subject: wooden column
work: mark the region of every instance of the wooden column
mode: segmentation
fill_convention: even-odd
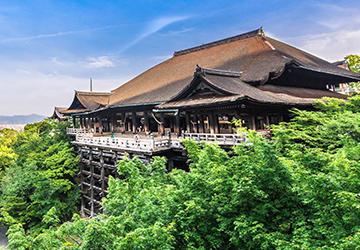
[[[73,128],[77,127],[76,126],[76,120],[75,116],[72,117],[73,123]]]
[[[249,125],[250,129],[255,130],[256,130],[256,126],[255,117],[254,115],[250,115]]]
[[[83,193],[84,189],[84,185],[83,187],[84,179],[83,168],[84,168],[83,164],[84,164],[82,160],[83,160],[83,155],[82,148],[80,148],[80,153],[79,151],[80,157],[79,163],[80,169],[80,185],[81,183],[80,188],[80,189]],[[81,214],[85,214],[84,209],[85,204],[84,203],[84,199],[82,195],[81,197]]]
[[[204,120],[204,116],[203,115],[199,115],[199,122],[200,120],[199,129],[199,133],[205,133]]]
[[[198,133],[198,126],[197,119],[197,115],[192,116],[195,118],[193,119],[191,119],[191,125],[193,129],[194,133]],[[193,121],[194,120],[196,121]]]
[[[132,112],[132,132],[135,133],[136,133],[137,124],[136,123],[136,112]]]
[[[103,152],[101,149],[100,160],[100,164],[101,170],[100,168],[101,174],[101,197],[105,197],[105,176],[104,161]]]
[[[89,164],[90,170],[90,207],[90,217],[94,217],[95,213],[94,212],[94,179],[93,175],[94,173],[93,156],[92,149],[90,148]]]
[[[209,124],[210,132],[211,134],[215,134],[215,124],[214,117],[212,113],[210,113],[208,114],[209,120]]]
[[[188,113],[186,113],[186,129],[188,133],[189,133],[193,132],[191,130],[190,117]]]
[[[218,115],[215,113],[213,113],[214,126],[214,130],[215,134],[219,134],[219,128]]]
[[[121,128],[121,133],[125,133],[126,129],[126,113],[121,113],[121,119],[122,123]]]
[[[174,133],[179,136],[180,136],[180,116],[179,112],[176,116],[175,114],[175,120]]]
[[[160,133],[161,135],[165,135],[165,126],[164,113],[161,112],[160,115],[160,124],[161,122],[160,127]]]
[[[103,122],[102,117],[99,117],[99,133],[102,134],[103,132]]]
[[[265,119],[266,123],[266,125],[270,126],[268,125],[270,125],[270,121],[269,116],[267,113],[265,116],[266,121]]]
[[[148,112],[146,111],[144,111],[144,129],[145,133],[148,133],[149,131],[149,121]]]

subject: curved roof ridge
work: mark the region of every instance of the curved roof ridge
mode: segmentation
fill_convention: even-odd
[[[264,36],[264,32],[262,27],[259,27],[261,28],[249,32],[234,36],[216,41],[201,45],[183,50],[177,51],[175,51],[173,55],[174,57],[178,56],[197,51],[209,48],[223,44],[229,43],[235,41],[259,35],[262,36]]]
[[[111,92],[97,92],[79,91],[75,90],[76,94],[93,96],[100,95],[110,95],[113,93]]]

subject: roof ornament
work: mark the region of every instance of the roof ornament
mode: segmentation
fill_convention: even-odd
[[[92,77],[90,77],[90,92],[92,92]]]
[[[263,26],[261,26],[258,30],[258,34],[262,36],[265,36],[264,29],[263,31]]]

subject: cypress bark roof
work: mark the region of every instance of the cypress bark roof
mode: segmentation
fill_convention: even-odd
[[[89,111],[98,109],[104,107],[109,104],[109,100],[111,93],[109,92],[93,92],[75,91],[75,93],[74,98],[72,103],[68,109],[64,111],[62,111],[62,113],[67,114],[72,113],[76,113],[84,111]]]
[[[197,65],[206,68],[237,72],[242,72],[239,80],[244,83],[255,86],[263,85],[281,77],[286,71],[287,75],[292,69],[302,75],[301,82],[291,81],[282,81],[274,82],[275,85],[284,85],[284,82],[290,87],[302,87],[326,90],[326,84],[330,84],[360,80],[360,74],[345,70],[335,66],[330,63],[298,49],[273,39],[265,36],[262,29],[259,29],[254,31],[237,36],[174,53],[173,57],[157,65],[136,77],[125,84],[114,90],[110,98],[109,105],[114,106],[147,103],[166,102],[172,100],[174,97],[191,83]]]
[[[69,108],[61,113],[66,114],[72,114],[90,111],[103,110],[109,107],[115,107],[139,105],[158,105],[157,108],[173,107],[181,105],[206,105],[204,100],[211,97],[189,98],[189,91],[198,81],[203,81],[217,93],[216,99],[207,99],[206,101],[218,102],[247,99],[263,103],[294,104],[311,104],[314,98],[320,98],[325,96],[341,98],[347,97],[328,91],[325,85],[332,84],[360,81],[360,74],[348,71],[301,50],[268,37],[264,33],[261,27],[260,29],[232,37],[184,50],[175,52],[173,57],[149,69],[123,85],[108,93],[75,91],[74,99]]]

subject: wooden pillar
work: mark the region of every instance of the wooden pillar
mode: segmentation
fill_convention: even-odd
[[[191,127],[190,120],[190,116],[187,112],[186,115],[186,129],[188,133],[191,133],[192,132]]]
[[[213,113],[214,129],[215,134],[219,134],[219,126],[218,115],[215,113]]]
[[[194,122],[192,118],[191,121],[191,125],[193,129],[194,133],[198,133],[198,124],[197,120],[198,122],[197,115],[195,115],[193,116],[195,121]]]
[[[266,121],[265,119],[266,123],[266,125],[268,125],[269,127],[270,123],[269,116],[267,113],[265,116]]]
[[[204,116],[203,115],[199,115],[199,123],[200,121],[199,128],[199,133],[205,133],[204,120]]]
[[[103,132],[103,121],[101,115],[99,118],[99,131],[101,135]]]
[[[121,133],[125,133],[126,129],[126,113],[121,113],[121,119],[122,123],[121,128]]]
[[[249,124],[250,129],[255,130],[256,130],[255,116],[254,115],[250,115],[250,119]]]
[[[160,133],[161,135],[165,135],[165,126],[164,113],[161,112],[160,115]]]
[[[132,112],[132,132],[135,133],[136,133],[137,124],[136,123],[136,112]]]
[[[149,121],[148,112],[146,111],[144,111],[144,127],[145,133],[148,133],[149,131]]]
[[[108,118],[109,127],[109,131],[111,132],[115,132],[116,122],[116,114],[111,114]]]
[[[175,115],[175,120],[174,133],[179,136],[180,136],[180,115],[179,113]]]
[[[215,134],[215,123],[213,114],[209,113],[208,115],[209,119],[209,124],[210,132],[211,134]]]
[[[73,128],[77,127],[75,126],[76,124],[76,117],[74,116],[72,117],[73,123]]]
[[[93,177],[94,172],[93,157],[93,153],[91,147],[90,149],[89,163],[90,165],[90,199],[90,217],[94,217],[95,213],[94,212],[94,175]]]
[[[104,197],[105,197],[105,175],[104,162],[103,151],[101,150],[100,158],[101,176],[101,196]]]
[[[84,164],[82,160],[83,160],[83,155],[82,148],[80,148],[80,153],[79,151],[80,157],[79,163],[80,169],[80,189],[83,193],[84,189],[84,187],[83,182],[84,184],[84,179],[83,168],[84,168],[83,164]],[[81,197],[81,214],[85,214],[84,208],[85,204],[84,203],[84,199],[82,195]]]

